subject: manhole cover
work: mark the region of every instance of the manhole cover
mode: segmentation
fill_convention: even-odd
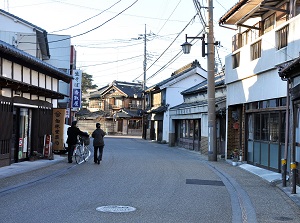
[[[105,206],[97,207],[96,210],[102,212],[109,212],[118,213],[131,212],[136,210],[136,208],[128,206],[111,205],[107,206]]]

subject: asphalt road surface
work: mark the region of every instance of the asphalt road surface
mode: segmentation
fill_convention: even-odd
[[[128,223],[138,223],[211,222],[235,222],[300,222],[299,209],[278,190],[252,175],[227,164],[219,162],[212,164],[198,154],[184,149],[172,148],[165,145],[134,138],[105,137],[105,144],[103,159],[100,165],[94,164],[92,155],[88,162],[79,165],[62,162],[42,169],[3,179],[0,183],[0,222],[10,223],[27,222],[54,222],[75,223],[79,222]],[[268,196],[267,200],[263,195]]]

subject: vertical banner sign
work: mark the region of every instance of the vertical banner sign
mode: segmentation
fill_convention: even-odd
[[[80,70],[74,70],[74,76],[73,74],[74,79],[72,81],[72,108],[81,108],[81,89],[82,75],[82,71]]]
[[[44,148],[43,153],[44,157],[49,157],[50,153],[51,153],[50,149],[51,135],[46,134],[45,136],[44,134]]]
[[[53,108],[52,127],[52,137],[53,135],[52,142],[53,142],[52,145],[53,150],[63,150],[64,148],[64,126],[66,110],[64,109],[57,108]]]

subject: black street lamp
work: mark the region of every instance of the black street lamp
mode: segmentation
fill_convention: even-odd
[[[184,54],[188,54],[190,53],[192,44],[188,42],[187,43],[187,39],[201,39],[202,41],[202,57],[205,57],[206,53],[205,55],[205,36],[203,33],[202,37],[188,37],[186,33],[186,42],[181,45],[182,46],[182,50]]]

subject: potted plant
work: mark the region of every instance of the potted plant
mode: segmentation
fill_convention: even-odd
[[[234,149],[232,153],[232,164],[233,166],[237,166],[237,163],[239,159],[239,156],[240,154],[238,149]]]

